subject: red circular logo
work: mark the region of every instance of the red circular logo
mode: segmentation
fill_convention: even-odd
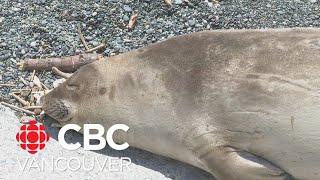
[[[45,147],[45,143],[48,142],[50,136],[49,135],[45,130],[45,127],[40,123],[39,123],[35,120],[30,120],[27,124],[20,127],[20,131],[16,134],[16,140],[20,143],[20,147],[23,149],[28,151],[29,153],[34,154],[41,150]]]

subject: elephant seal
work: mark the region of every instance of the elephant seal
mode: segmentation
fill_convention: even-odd
[[[63,84],[44,96],[43,105],[45,112],[63,125],[71,123],[81,125],[88,123],[100,123],[106,128],[118,123],[127,124],[130,128],[128,132],[117,131],[114,137],[117,143],[128,142],[131,146],[182,161],[200,168],[213,174],[216,178],[225,180],[234,179],[320,179],[320,28],[300,28],[296,29],[232,30],[204,31],[176,37],[100,61],[96,61],[81,68]]]

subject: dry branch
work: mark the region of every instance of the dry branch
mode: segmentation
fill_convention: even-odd
[[[37,71],[33,70],[30,80],[32,82],[34,78],[36,72]],[[18,68],[19,67],[18,64],[20,63],[17,63]]]
[[[19,78],[21,82],[27,86],[30,84],[28,83],[20,76]]]
[[[13,93],[11,93],[12,98],[13,97],[18,101],[24,106],[29,106],[30,104],[30,103],[24,100],[20,97],[17,95]]]
[[[46,90],[50,90],[45,84],[41,82],[42,87]]]
[[[138,18],[138,14],[133,14],[135,15],[132,15],[129,21],[128,26],[129,29],[132,29]]]
[[[17,85],[11,84],[0,84],[0,87],[15,87]]]
[[[66,79],[67,79],[73,75],[70,73],[65,73],[61,71],[57,68],[56,67],[52,67],[52,69],[53,73],[57,75]]]
[[[164,0],[167,6],[170,7],[172,6],[172,0]]]
[[[87,42],[85,40],[83,33],[81,31],[80,27],[78,27],[78,31],[80,38],[81,41],[85,47],[86,51],[87,50],[91,49],[89,48]]]
[[[97,51],[101,49],[105,48],[106,45],[105,44],[101,44],[98,46],[87,50],[86,53],[91,53],[95,51]]]
[[[1,104],[15,110],[24,112],[25,113],[29,115],[35,115],[35,113],[28,110],[23,109],[13,105],[3,102],[1,102]]]
[[[23,107],[23,109],[30,110],[38,109],[42,109],[42,106],[26,106],[28,107]]]
[[[60,69],[62,71],[69,72],[73,72],[77,70],[79,68],[84,65],[95,61],[99,59],[97,54],[95,54],[91,53],[93,54],[88,54],[78,55],[66,57],[56,58],[36,59],[27,59],[23,62],[21,63],[17,63],[17,68],[18,66],[20,70],[31,70],[29,71],[36,70],[50,70],[53,68],[51,67],[56,67]]]

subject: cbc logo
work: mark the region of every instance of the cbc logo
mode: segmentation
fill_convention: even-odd
[[[45,143],[48,142],[50,136],[49,135],[45,130],[45,127],[40,123],[39,123],[35,120],[30,120],[28,123],[28,124],[21,126],[20,130],[16,135],[16,140],[20,143],[20,147],[25,150],[32,154],[34,154],[41,150],[45,147]]]

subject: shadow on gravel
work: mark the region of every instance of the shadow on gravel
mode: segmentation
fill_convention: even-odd
[[[139,165],[158,172],[162,174],[168,178],[179,180],[199,180],[204,179],[198,177],[205,177],[205,179],[213,179],[212,175],[202,170],[182,162],[177,161],[163,156],[158,155],[142,150],[133,147],[129,147],[129,148],[123,151],[118,151],[114,150],[107,145],[104,149],[97,151],[92,151],[94,152],[112,157],[129,157],[134,164]],[[51,123],[56,121],[47,116],[46,115],[45,120],[46,121],[41,123],[46,127],[46,131],[50,133],[50,137],[58,141],[58,134],[60,128],[51,127]],[[65,135],[65,141],[68,143],[75,143],[79,142],[83,148],[83,135],[75,131],[70,130]],[[168,164],[172,167],[173,166],[178,171],[169,171]],[[194,177],[190,177],[190,173],[186,173],[191,170],[197,173],[191,175]],[[96,142],[89,142],[93,144]]]

